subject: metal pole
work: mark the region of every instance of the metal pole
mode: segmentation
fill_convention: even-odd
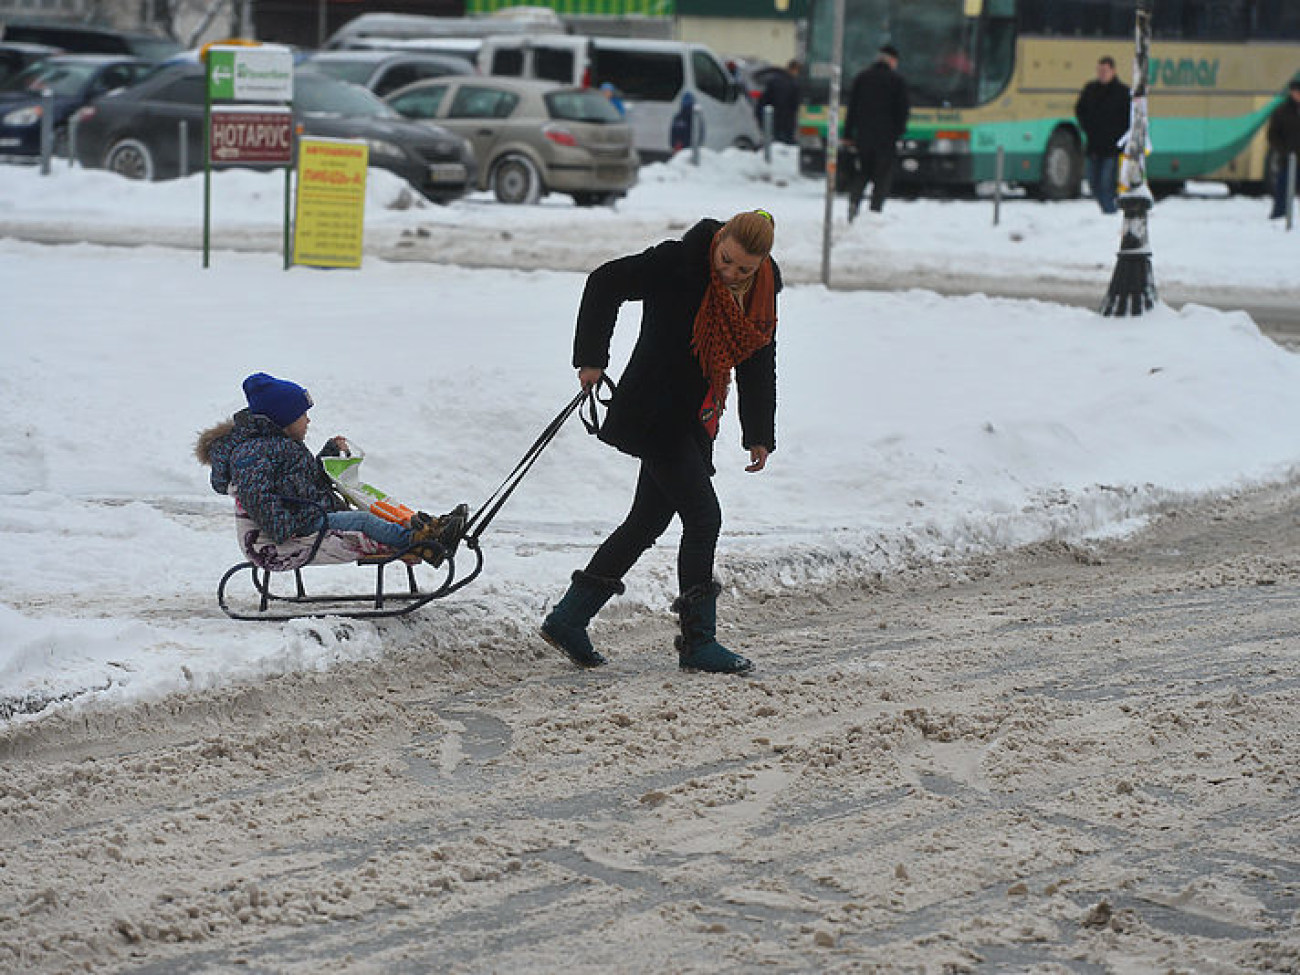
[[[691,163],[697,167],[700,163],[700,151],[703,138],[703,129],[704,123],[702,106],[693,105],[690,131],[691,139]]]
[[[1287,161],[1286,179],[1287,179],[1285,198],[1286,206],[1286,228],[1288,232],[1292,230],[1294,225],[1294,216],[1296,196],[1297,172],[1297,154],[1293,153],[1288,156]]]
[[[292,188],[292,164],[285,166],[284,201],[283,246],[283,266],[285,270],[289,269],[292,262],[291,239],[290,235]]]
[[[1117,202],[1124,216],[1117,262],[1101,312],[1105,316],[1140,316],[1153,308],[1158,300],[1151,257],[1148,228],[1148,216],[1155,202],[1146,179],[1146,157],[1148,146],[1148,70],[1150,45],[1152,0],[1136,0],[1135,52],[1130,129],[1126,137],[1120,165],[1121,194]]]
[[[328,28],[328,0],[318,0],[317,44],[317,48],[323,49],[327,38]]]
[[[69,168],[75,167],[77,156],[77,139],[79,123],[79,112],[74,112],[69,121],[67,129],[68,137],[68,164]]]
[[[1005,167],[1005,148],[999,144],[996,154],[993,224],[996,228],[1000,223],[1000,214],[1002,202],[1002,195]]]
[[[205,84],[203,146],[204,191],[203,238],[203,254],[202,265],[206,270],[210,265],[211,197],[211,149],[210,140],[211,136],[212,78],[212,60],[210,50],[205,60]]]
[[[182,119],[178,122],[179,132],[179,151],[178,155],[179,163],[179,171],[178,175],[182,177],[188,175],[189,170],[188,149],[188,120]]]
[[[841,79],[845,17],[845,0],[835,0],[830,71],[830,92],[828,102],[826,129],[826,183],[823,222],[821,280],[824,286],[830,287],[833,208],[837,183],[840,123]]]
[[[40,171],[42,175],[49,175],[51,171],[51,158],[53,153],[54,135],[54,118],[55,110],[53,89],[45,88],[41,94],[40,147]]]
[[[772,144],[774,140],[774,105],[764,105],[760,113],[762,129],[765,163],[771,164],[772,152]]]

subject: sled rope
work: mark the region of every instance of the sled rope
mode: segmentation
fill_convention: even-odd
[[[555,438],[569,417],[576,412],[589,434],[598,434],[600,427],[598,406],[608,406],[610,399],[600,395],[601,389],[607,386],[611,395],[615,385],[606,375],[592,386],[580,392],[552,419],[513,470],[467,523],[463,539],[470,548],[476,547],[479,538],[515,490],[545,449]]]

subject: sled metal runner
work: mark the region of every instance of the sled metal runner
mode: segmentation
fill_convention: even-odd
[[[340,617],[357,619],[398,617],[412,612],[435,600],[451,595],[474,581],[482,571],[484,560],[482,551],[476,540],[466,540],[466,547],[472,554],[474,563],[470,571],[458,578],[455,557],[448,557],[438,569],[441,574],[439,583],[435,587],[421,589],[413,565],[406,563],[400,554],[359,560],[356,564],[375,567],[374,590],[368,593],[311,594],[306,590],[303,568],[325,569],[330,567],[308,565],[291,570],[294,585],[291,592],[275,592],[272,581],[274,576],[288,576],[290,571],[274,572],[247,561],[236,564],[226,571],[217,588],[218,605],[232,619],[247,621],[284,621],[303,618]],[[230,605],[229,584],[243,573],[248,573],[257,607],[256,611],[243,611]],[[385,570],[395,563],[404,567],[405,588],[391,591],[386,588]]]
[[[598,406],[607,406],[609,401],[600,395],[603,389],[613,390],[613,382],[603,377],[600,383],[577,394],[547,426],[504,481],[466,523],[463,535],[443,547],[444,558],[435,570],[441,573],[438,585],[421,590],[414,565],[404,561],[405,552],[362,558],[352,564],[375,567],[374,589],[369,593],[308,594],[302,569],[329,567],[312,561],[328,530],[323,525],[304,561],[297,568],[273,570],[247,560],[228,568],[217,586],[217,602],[224,613],[232,619],[244,621],[285,621],[304,618],[339,617],[358,619],[401,617],[462,589],[478,578],[485,564],[480,537],[542,453],[572,414],[578,412],[585,428],[594,435],[599,429]],[[231,582],[247,572],[257,610],[248,612],[232,606],[228,592]],[[386,587],[385,570],[395,562],[405,568],[405,587],[391,592]],[[293,573],[292,591],[275,592],[272,582],[275,576],[286,577]],[[458,550],[472,555],[473,566],[466,572],[460,572],[456,560]]]

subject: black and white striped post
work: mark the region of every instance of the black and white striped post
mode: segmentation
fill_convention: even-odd
[[[1121,242],[1116,265],[1101,312],[1105,316],[1139,316],[1151,310],[1158,300],[1149,239],[1148,217],[1154,202],[1146,177],[1146,158],[1149,146],[1148,79],[1152,0],[1136,0],[1136,51],[1133,78],[1131,120],[1120,164],[1120,195],[1117,202],[1123,214]]]

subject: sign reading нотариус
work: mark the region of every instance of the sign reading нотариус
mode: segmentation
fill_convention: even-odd
[[[271,106],[213,106],[211,113],[210,145],[210,161],[214,164],[264,164],[287,165],[292,162],[293,148],[293,118],[290,109]]]

